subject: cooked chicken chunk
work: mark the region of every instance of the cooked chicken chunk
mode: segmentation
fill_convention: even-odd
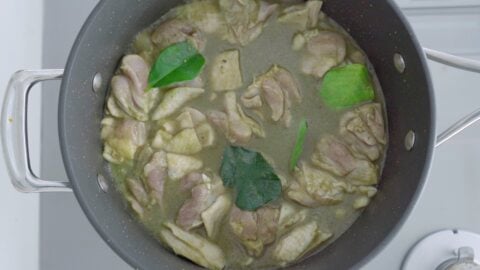
[[[304,3],[287,7],[287,8],[282,11],[278,19],[279,22],[293,24],[297,26],[299,30],[306,30],[317,26],[320,10],[322,5],[322,1],[311,0]]]
[[[310,250],[314,248],[331,237],[333,234],[321,231],[316,222],[312,221],[294,229],[288,234],[279,241],[276,246],[273,252],[273,257],[279,262],[284,265],[295,260],[299,258],[305,254]]]
[[[171,45],[181,42],[186,41],[190,41],[200,52],[204,49],[206,41],[200,32],[194,26],[187,22],[182,20],[176,19],[172,19],[161,23],[153,33],[151,38],[154,43],[162,50]]]
[[[229,223],[234,233],[240,240],[247,250],[250,255],[259,257],[262,253],[265,245],[267,245],[275,241],[276,234],[278,226],[279,213],[279,209],[268,206],[263,207],[254,212],[247,211],[243,211],[234,206],[230,214]]]
[[[145,123],[126,119],[115,119],[107,117],[102,120],[102,126],[101,137],[104,141],[104,150],[103,155],[106,160],[116,164],[133,159],[138,148],[145,144],[147,136],[147,128]]]
[[[237,89],[242,86],[243,81],[240,67],[239,56],[239,50],[230,50],[221,53],[214,58],[210,74],[210,78],[211,86],[214,91],[224,91],[233,90]]]
[[[321,139],[317,145],[314,153],[312,159],[313,164],[339,176],[344,176],[354,184],[365,185],[369,185],[376,184],[378,180],[378,168],[373,163],[368,160],[354,157],[348,147],[338,140],[330,136]]]
[[[383,118],[381,114],[381,108],[379,104],[375,103],[369,103],[346,113],[342,117],[340,121],[340,133],[348,143],[350,147],[354,150],[354,154],[359,154],[366,157],[372,161],[377,160],[380,156],[381,152],[386,141],[384,127]]]
[[[182,107],[188,102],[198,97],[203,94],[205,90],[201,88],[183,87],[179,87],[170,90],[165,94],[161,102],[158,106],[154,111],[152,115],[152,120],[158,120],[166,118],[174,113]]]
[[[165,228],[160,231],[160,233],[163,239],[173,250],[177,254],[189,259],[198,264],[206,268],[219,270],[224,268],[226,263],[226,258],[221,248],[202,237],[194,233],[191,233],[183,230],[172,223],[165,223]]]
[[[343,62],[346,55],[346,43],[344,38],[339,34],[334,32],[326,31],[311,30],[296,35],[293,40],[293,47],[295,50],[299,50],[303,49],[303,54],[301,62],[301,69],[303,73],[321,78],[322,78],[327,71]]]
[[[202,181],[191,189],[191,198],[184,202],[178,213],[176,223],[185,230],[189,230],[199,226],[203,223],[201,218],[201,214],[211,206],[215,201],[220,194],[224,192],[223,186],[220,179],[217,177],[211,177],[206,174],[202,174]]]
[[[168,172],[169,178],[173,180],[177,180],[182,178],[188,174],[194,171],[201,169],[203,166],[203,162],[196,158],[190,156],[168,153],[167,156]]]
[[[148,120],[148,115],[153,106],[156,101],[158,95],[157,91],[146,91],[150,69],[149,65],[138,55],[127,55],[122,60],[121,67],[120,65],[121,74],[114,76],[111,82],[112,93],[107,103],[107,107],[111,115],[120,118],[124,118],[126,115],[140,121],[144,121]]]
[[[152,196],[160,207],[163,208],[163,200],[164,186],[166,179],[168,175],[168,166],[166,158],[166,153],[162,151],[154,153],[149,163],[146,164],[144,168],[144,174],[146,178],[148,186],[150,187]]]
[[[227,92],[224,96],[224,105],[226,113],[218,111],[210,111],[207,116],[211,123],[224,133],[230,142],[242,144],[247,142],[251,139],[252,135],[256,135],[258,137],[264,137],[265,135],[263,129],[256,121],[245,115],[241,107],[237,104],[235,92]]]
[[[207,209],[201,213],[201,217],[205,227],[207,234],[209,238],[215,238],[223,221],[223,219],[226,215],[230,209],[232,204],[232,198],[227,194],[223,194],[217,198],[215,202]]]
[[[295,173],[295,178],[296,182],[293,182],[287,191],[287,196],[301,204],[310,207],[316,207],[320,205],[330,205],[339,203],[343,200],[345,192],[351,190],[351,187],[346,183],[336,179],[328,173],[311,167],[305,163],[301,163],[299,167],[296,168]]]
[[[301,102],[301,95],[297,83],[291,74],[285,69],[274,65],[269,71],[255,79],[255,82],[242,94],[241,101],[245,107],[253,109],[260,109],[265,101],[271,111],[271,119],[276,122],[282,120],[285,126],[289,128],[291,119],[291,106],[292,100],[296,103]]]
[[[278,234],[282,235],[289,229],[293,226],[302,222],[306,219],[308,213],[306,209],[299,210],[297,207],[285,200],[282,204],[280,212]]]
[[[258,37],[261,33],[265,22],[277,8],[277,4],[272,4],[262,1],[258,2],[254,0],[219,0],[220,9],[223,13],[225,22],[227,26],[227,30],[224,36],[224,38],[233,44],[241,44],[243,47]]]
[[[203,32],[211,34],[217,32],[226,32],[224,19],[219,9],[218,1],[214,0],[203,0],[201,1],[193,1],[181,6],[176,9],[177,13],[181,19],[190,22]]]

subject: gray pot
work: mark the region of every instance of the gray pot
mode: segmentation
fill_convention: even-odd
[[[13,75],[4,100],[1,122],[2,141],[5,157],[12,182],[17,189],[23,192],[73,191],[90,222],[110,247],[135,268],[144,269],[194,269],[198,267],[166,250],[129,215],[119,193],[110,187],[112,180],[101,152],[100,127],[109,81],[129,43],[135,34],[155,21],[164,13],[181,1],[141,0],[102,0],[85,23],[71,51],[65,70],[20,71]],[[384,247],[401,226],[418,197],[428,173],[434,148],[480,118],[479,110],[463,119],[435,139],[435,106],[429,74],[425,61],[425,53],[435,60],[469,70],[480,71],[480,63],[434,51],[422,49],[404,18],[391,0],[337,0],[325,2],[323,10],[345,28],[365,51],[375,68],[385,95],[389,127],[390,143],[378,193],[369,206],[348,231],[322,251],[296,264],[292,269],[341,269],[358,268],[369,260]],[[61,150],[69,181],[57,182],[39,179],[31,171],[28,154],[26,126],[26,104],[31,86],[37,82],[62,78],[61,93],[59,103],[59,123]]]

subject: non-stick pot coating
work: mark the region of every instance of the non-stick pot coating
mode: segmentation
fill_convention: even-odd
[[[295,269],[342,269],[357,268],[371,258],[381,247],[385,245],[399,227],[412,207],[426,177],[431,158],[434,139],[434,104],[430,80],[422,52],[410,28],[391,0],[326,0],[323,10],[347,30],[365,51],[375,68],[385,95],[389,125],[390,143],[379,191],[367,209],[348,231],[326,249],[294,266]],[[60,139],[64,163],[78,201],[92,224],[103,238],[118,254],[135,268],[144,269],[194,269],[199,267],[168,252],[129,215],[118,193],[112,188],[106,193],[102,192],[97,183],[97,174],[101,174],[111,181],[111,176],[101,154],[100,127],[108,83],[122,55],[135,34],[152,23],[180,1],[160,0],[102,0],[86,22],[79,35],[70,54],[61,88],[59,111]],[[393,53],[400,53],[405,58],[406,68],[402,75],[396,70],[393,63]],[[410,129],[416,133],[416,144],[410,152],[404,148],[404,137]],[[98,71],[102,74],[104,81],[101,91],[92,92],[92,78]]]

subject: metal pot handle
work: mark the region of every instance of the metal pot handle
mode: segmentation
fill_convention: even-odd
[[[480,61],[475,60],[457,56],[434,50],[426,48],[423,48],[427,58],[433,61],[446,65],[465,70],[480,73]],[[479,120],[480,120],[480,109],[477,110],[462,118],[456,122],[437,136],[435,147],[439,146]]]
[[[71,191],[70,182],[61,182],[41,179],[35,175],[31,168],[28,144],[27,117],[27,108],[29,92],[36,83],[49,80],[58,80],[62,78],[63,74],[63,70],[59,69],[51,69],[49,70],[26,70],[16,72],[11,78],[5,95],[1,117],[1,133],[4,155],[7,168],[11,180],[16,189],[22,192],[48,192]]]

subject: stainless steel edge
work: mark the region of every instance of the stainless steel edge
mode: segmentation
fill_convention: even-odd
[[[47,69],[43,70],[25,70],[19,71],[12,75],[4,99],[1,117],[1,134],[3,147],[3,151],[8,172],[13,186],[19,191],[28,193],[35,192],[52,192],[71,191],[70,183],[68,181],[62,182],[41,179],[35,175],[31,168],[28,144],[27,116],[27,108],[29,92],[36,83],[49,80],[58,80],[62,78],[63,74],[63,69]]]
[[[457,56],[427,48],[423,48],[427,58],[430,60],[446,65],[456,68],[468,71],[480,73],[480,61],[475,60]],[[480,120],[480,109],[477,110],[462,118],[453,124],[437,136],[435,147],[439,146],[467,128],[471,125]]]

